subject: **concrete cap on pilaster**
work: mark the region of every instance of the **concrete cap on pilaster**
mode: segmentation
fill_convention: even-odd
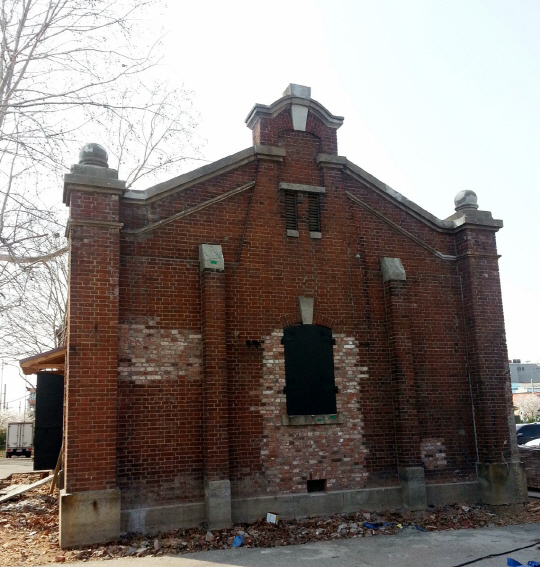
[[[221,245],[205,244],[200,244],[199,249],[200,271],[207,269],[214,271],[224,271],[224,259]]]
[[[64,191],[63,200],[66,205],[70,205],[70,193],[75,188],[80,191],[108,193],[121,195],[125,190],[126,182],[118,179],[118,171],[108,167],[108,156],[106,151],[101,145],[94,143],[89,143],[82,147],[79,153],[79,163],[72,165],[70,172],[64,176]]]
[[[406,281],[406,274],[400,258],[381,257],[380,261],[383,278],[383,282],[392,281]]]
[[[454,200],[455,206],[455,213],[446,219],[446,221],[451,221],[456,229],[461,230],[467,227],[471,227],[484,228],[493,230],[497,230],[503,226],[503,222],[497,219],[493,219],[491,212],[487,211],[478,210],[478,199],[476,193],[470,190],[463,190],[458,192]]]

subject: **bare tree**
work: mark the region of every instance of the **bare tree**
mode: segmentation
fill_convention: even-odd
[[[145,44],[142,37],[160,37],[148,29],[148,10],[157,8],[156,0],[0,0],[0,323],[0,347],[4,355],[19,356],[54,347],[56,326],[64,316],[59,303],[65,295],[65,211],[49,204],[58,202],[60,176],[74,160],[74,152],[86,142],[97,141],[108,147],[112,167],[118,167],[130,186],[141,179],[156,181],[163,172],[178,167],[188,154],[196,153],[194,140],[195,122],[190,93],[182,88],[176,88],[161,80],[159,70],[159,40]],[[23,327],[34,330],[31,338]]]
[[[516,401],[515,405],[519,413],[520,417],[523,422],[532,422],[537,421],[540,417],[540,398],[535,394],[531,394],[529,395],[520,395],[518,400]]]

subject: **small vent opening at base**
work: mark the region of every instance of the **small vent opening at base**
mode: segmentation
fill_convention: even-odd
[[[322,492],[326,491],[326,479],[319,479],[315,480],[307,480],[307,492]]]

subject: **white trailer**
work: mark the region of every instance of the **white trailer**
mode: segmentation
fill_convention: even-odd
[[[6,457],[10,459],[13,455],[24,456],[28,458],[32,457],[33,445],[34,423],[30,422],[14,422],[8,424],[7,428],[6,445]]]

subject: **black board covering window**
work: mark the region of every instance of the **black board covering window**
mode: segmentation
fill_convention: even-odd
[[[336,391],[334,373],[333,350],[334,340],[330,329],[316,325],[298,325],[284,329],[284,335],[282,341],[284,346],[286,385],[285,390],[288,415],[311,415],[336,414]]]

